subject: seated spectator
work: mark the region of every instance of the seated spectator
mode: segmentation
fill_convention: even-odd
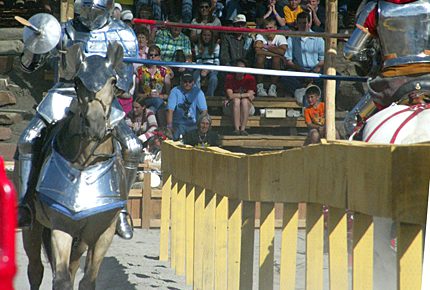
[[[158,126],[154,112],[147,108],[145,102],[144,98],[137,98],[133,103],[133,109],[127,114],[125,119],[126,123],[132,130],[139,139],[144,144],[154,135],[154,131],[158,128]]]
[[[231,73],[226,76],[225,81],[225,91],[227,99],[223,108],[224,115],[232,116],[234,129],[233,134],[236,135],[248,135],[246,128],[248,116],[252,116],[255,112],[255,107],[251,104],[255,97],[255,91],[256,83],[255,79],[252,75],[243,73]],[[236,60],[235,66],[242,67],[246,67],[246,61],[241,59]]]
[[[220,60],[222,65],[234,65],[237,59],[244,59],[250,62],[253,60],[253,45],[252,47],[253,39],[246,33],[232,33],[230,34],[222,34],[221,38],[220,53]],[[238,14],[233,21],[233,27],[246,27],[246,17],[242,14]]]
[[[221,21],[216,17],[212,15],[211,10],[210,1],[208,0],[203,0],[200,2],[199,9],[197,15],[197,17],[192,20],[191,24],[205,25],[214,26],[221,26]],[[200,29],[191,29],[190,36],[190,38],[193,43],[197,43],[202,30]],[[216,32],[214,36],[215,40],[219,39],[218,38],[218,34]]]
[[[163,20],[163,12],[161,8],[161,1],[159,0],[138,0],[135,5],[136,7],[136,16],[142,19],[148,19]]]
[[[172,89],[168,98],[166,118],[167,122],[167,128],[172,131],[173,140],[179,140],[188,132],[197,128],[197,118],[199,113],[207,113],[207,106],[205,97],[203,92],[194,85],[193,75],[190,73],[183,73],[181,81],[181,85]]]
[[[148,44],[149,33],[147,29],[144,27],[140,27],[136,33],[139,49],[139,58],[143,59],[147,59],[148,49],[149,49]]]
[[[325,30],[325,7],[321,5],[320,4],[320,0],[309,0],[306,6],[307,9],[311,12],[312,16],[312,23],[311,30],[317,32],[324,32]]]
[[[200,35],[198,44],[195,47],[196,63],[203,64],[219,65],[220,63],[219,57],[220,47],[214,38],[214,33],[210,30],[203,30]],[[214,94],[218,84],[218,71],[210,70],[204,69],[206,70],[195,70],[194,75],[194,79],[197,87],[200,88],[207,84],[206,96],[214,96]]]
[[[161,48],[161,60],[166,61],[174,61],[174,55],[177,50],[182,50],[186,57],[186,61],[191,62],[192,60],[191,43],[189,39],[186,35],[182,33],[182,28],[176,27],[170,27],[167,29],[159,30],[156,35],[155,42],[157,46]],[[177,16],[174,15],[168,18],[170,22],[176,22],[180,23],[183,21]]]
[[[133,25],[132,21],[134,17],[131,11],[132,10],[123,10],[121,13],[121,20],[126,24],[133,29]]]
[[[148,44],[150,45],[155,43],[155,39],[156,33],[158,29],[157,26],[153,25],[138,23],[139,24],[135,24],[135,27],[136,31],[143,31],[145,28],[148,32]],[[152,11],[151,7],[142,4],[138,10],[137,9],[138,13],[136,17],[142,19],[152,20],[156,19]]]
[[[285,20],[285,24],[291,29],[296,30],[298,29],[296,19],[297,21],[297,16],[304,11],[302,7],[300,6],[301,0],[290,0],[287,5],[283,8]]]
[[[180,85],[180,81],[182,77],[183,73],[187,72],[191,72],[190,71],[183,67],[173,67],[172,69],[174,77],[171,81],[171,87],[179,86]],[[184,54],[183,50],[176,50],[174,54],[174,61],[177,62],[185,62],[186,60],[185,54]]]
[[[320,143],[322,138],[326,138],[325,113],[325,104],[321,100],[321,91],[319,87],[314,85],[310,85],[307,89],[305,93],[305,98],[307,99],[308,105],[304,110],[305,121],[309,130],[308,135],[305,141],[304,145],[315,144]],[[339,139],[339,135],[336,130],[336,138]]]
[[[258,34],[254,43],[256,62],[256,68],[265,68],[279,70],[281,69],[281,63],[287,48],[287,38],[283,35],[273,33],[271,34]],[[257,75],[257,97],[265,97],[269,96],[273,97],[277,97],[277,84],[279,76],[270,76],[271,82],[267,93],[264,87],[263,79],[264,75]],[[275,19],[266,19],[264,22],[265,29],[272,30],[276,30],[277,28]]]
[[[283,6],[281,6],[277,0],[270,0],[266,1],[261,1],[261,2],[257,4],[256,13],[256,24],[257,28],[265,27],[264,26],[264,20],[272,19],[276,21],[277,23],[277,27],[280,29],[284,29],[286,24],[284,15],[283,10]],[[277,12],[279,11],[280,13]]]
[[[200,114],[197,123],[198,128],[194,130],[187,132],[184,136],[183,142],[188,145],[200,147],[219,146],[219,136],[216,132],[212,131],[211,125],[212,121],[210,115],[206,113],[202,113],[204,114]]]
[[[137,97],[144,99],[146,106],[156,113],[161,109],[170,92],[171,86],[171,78],[173,78],[173,72],[169,67],[153,65],[149,66],[139,66],[137,70]],[[159,47],[155,45],[151,45],[148,50],[148,56],[150,60],[160,60],[160,54],[161,52]]]
[[[112,13],[112,17],[118,20],[121,20],[121,17],[122,7],[120,3],[115,3],[114,5],[114,9]]]
[[[285,55],[287,69],[295,71],[306,72],[322,73],[324,65],[324,40],[319,37],[289,37],[287,41],[287,49]],[[285,87],[286,94],[290,97],[293,96],[296,89],[307,87],[311,81],[307,78],[283,77],[282,82]],[[299,31],[309,32],[312,24],[311,21],[311,17],[309,13],[303,12],[298,15],[297,22]],[[322,87],[323,83],[322,79],[314,79],[314,83],[320,87]]]

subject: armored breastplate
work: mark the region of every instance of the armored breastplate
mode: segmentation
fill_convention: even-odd
[[[384,68],[388,67],[413,63],[417,63],[430,62],[430,44],[429,40],[430,32],[430,0],[421,0],[406,4],[394,4],[384,1],[379,1],[379,16],[377,29],[381,43],[384,63],[383,64]]]

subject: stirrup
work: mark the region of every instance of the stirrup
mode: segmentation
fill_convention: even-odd
[[[121,211],[118,217],[116,228],[116,234],[122,238],[128,240],[132,239],[133,235],[134,228],[133,221],[130,214],[125,210],[124,210],[122,211]],[[128,217],[130,217],[130,220],[131,226],[128,222]]]

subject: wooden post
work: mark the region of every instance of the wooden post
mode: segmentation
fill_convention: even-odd
[[[325,80],[325,90],[326,120],[326,124],[327,140],[336,140],[335,117],[335,104],[336,80]],[[325,74],[332,75],[336,75],[336,71],[335,64],[336,66],[337,44],[337,39],[333,38],[327,38],[325,44],[326,49],[325,56]],[[337,0],[326,0],[326,32],[333,33],[337,33],[338,19],[337,4]]]

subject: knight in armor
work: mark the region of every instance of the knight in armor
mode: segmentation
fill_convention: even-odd
[[[424,91],[429,91],[430,55],[430,0],[381,0],[377,1],[363,1],[358,10],[356,27],[344,48],[344,57],[357,63],[363,73],[371,77],[368,82],[369,91],[357,104],[346,117],[345,122],[346,131],[350,134],[356,129],[357,122],[363,122],[375,112],[384,108],[395,102],[404,101],[411,105],[421,100],[418,96],[422,96]],[[398,100],[408,92],[409,100]]]
[[[60,41],[56,48],[45,54],[34,54],[25,49],[21,59],[22,69],[27,72],[35,71],[51,58],[59,55],[68,47],[77,43],[81,44],[86,56],[95,54],[106,56],[108,43],[116,41],[124,48],[124,57],[138,57],[138,46],[137,39],[132,29],[122,22],[111,17],[111,13],[114,6],[114,0],[83,0],[74,7],[79,8],[78,17],[65,23]],[[61,57],[59,57],[60,65],[60,80],[65,82],[59,82],[51,89],[38,106],[36,114],[20,137],[17,147],[18,154],[19,180],[18,189],[20,202],[19,211],[19,226],[27,226],[31,224],[32,213],[30,208],[26,203],[26,195],[29,188],[30,177],[34,168],[41,140],[45,131],[66,116],[67,110],[58,104],[70,104],[73,97],[66,93],[74,85],[66,82],[67,66],[61,63]],[[126,199],[135,178],[142,150],[141,144],[123,119],[115,127],[115,135],[120,147],[127,181],[121,193]],[[116,86],[118,90],[117,97],[129,91],[133,80],[133,64],[124,64],[121,71],[117,71],[117,81]],[[117,234],[126,239],[132,239],[133,231],[127,220],[128,213],[125,207],[120,213],[117,225]],[[120,110],[111,110],[120,113],[120,119],[125,115],[118,102],[114,101],[113,106]]]

